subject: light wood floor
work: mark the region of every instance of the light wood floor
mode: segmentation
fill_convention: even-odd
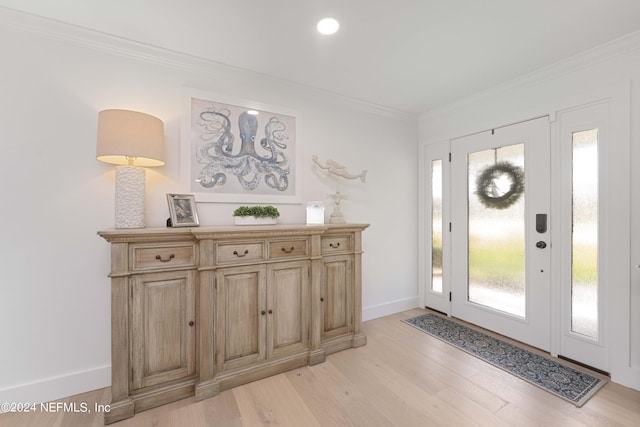
[[[264,426],[430,426],[636,426],[640,426],[640,392],[610,382],[580,409],[575,406],[399,321],[420,314],[424,310],[412,310],[363,323],[363,328],[368,337],[367,346],[332,354],[324,364],[299,369],[225,391],[212,398],[198,402],[190,398],[141,413],[130,419],[112,425],[116,427],[133,427]],[[0,415],[0,426],[65,426],[103,426],[102,413],[35,413],[30,414],[9,413]],[[60,402],[85,403],[92,410],[95,403],[109,404],[109,387],[68,398]]]

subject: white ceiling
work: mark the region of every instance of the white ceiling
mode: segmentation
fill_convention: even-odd
[[[285,79],[405,112],[422,113],[552,64],[560,60],[640,29],[640,0],[216,0],[0,0],[0,5],[107,33]],[[322,36],[315,31],[316,21],[325,16],[332,16],[340,20],[341,30],[333,36]]]

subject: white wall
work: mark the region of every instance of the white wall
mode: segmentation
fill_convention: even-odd
[[[0,355],[0,402],[44,401],[110,385],[110,318],[109,245],[95,234],[98,230],[113,227],[114,167],[95,161],[96,115],[102,109],[119,108],[143,111],[165,120],[167,166],[147,170],[146,226],[163,226],[168,215],[165,193],[186,192],[179,180],[180,129],[184,86],[275,105],[298,111],[301,128],[297,141],[303,152],[303,200],[327,200],[326,195],[336,190],[328,178],[312,171],[311,154],[336,160],[356,171],[369,169],[366,185],[350,181],[341,188],[350,198],[342,204],[348,221],[372,224],[363,237],[363,302],[365,319],[417,306],[417,198],[417,118],[264,76],[211,63],[0,9],[0,175],[4,209],[0,209],[0,223],[3,227],[0,243],[0,324],[2,328]],[[237,204],[198,204],[201,225],[232,224],[231,213]],[[279,205],[282,223],[304,223],[306,205]]]
[[[637,140],[640,133],[637,105],[640,101],[640,33],[636,33],[571,58],[540,71],[460,101],[455,104],[421,116],[419,122],[419,137],[421,145],[434,144],[472,133],[548,114],[552,114],[556,111],[613,94],[616,102],[625,108],[615,110],[612,118],[618,139],[610,142],[628,154],[617,156],[608,165],[610,173],[626,177],[624,182],[619,182],[607,189],[608,202],[616,205],[610,207],[617,210],[609,226],[617,235],[611,247],[622,256],[605,267],[619,279],[607,283],[610,296],[607,309],[607,321],[611,350],[612,380],[640,389],[640,269],[636,267],[640,262],[640,167],[640,147]]]

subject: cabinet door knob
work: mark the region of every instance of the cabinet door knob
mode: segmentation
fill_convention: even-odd
[[[269,311],[268,309],[268,313],[271,314],[274,312],[270,309]]]
[[[320,299],[321,302],[324,302],[324,298],[322,296]]]
[[[191,327],[194,326],[195,322],[192,320],[187,324]]]
[[[264,311],[263,309],[261,312],[262,315],[265,315],[266,313],[265,309]]]
[[[156,254],[155,259],[160,261],[161,262],[168,262],[172,259],[175,258],[175,254],[170,254],[168,259],[162,259],[161,255],[157,255]]]

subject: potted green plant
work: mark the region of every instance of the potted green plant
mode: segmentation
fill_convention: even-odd
[[[280,215],[278,209],[270,205],[268,206],[239,206],[233,213],[236,225],[256,225],[275,224],[277,223],[277,219]]]

